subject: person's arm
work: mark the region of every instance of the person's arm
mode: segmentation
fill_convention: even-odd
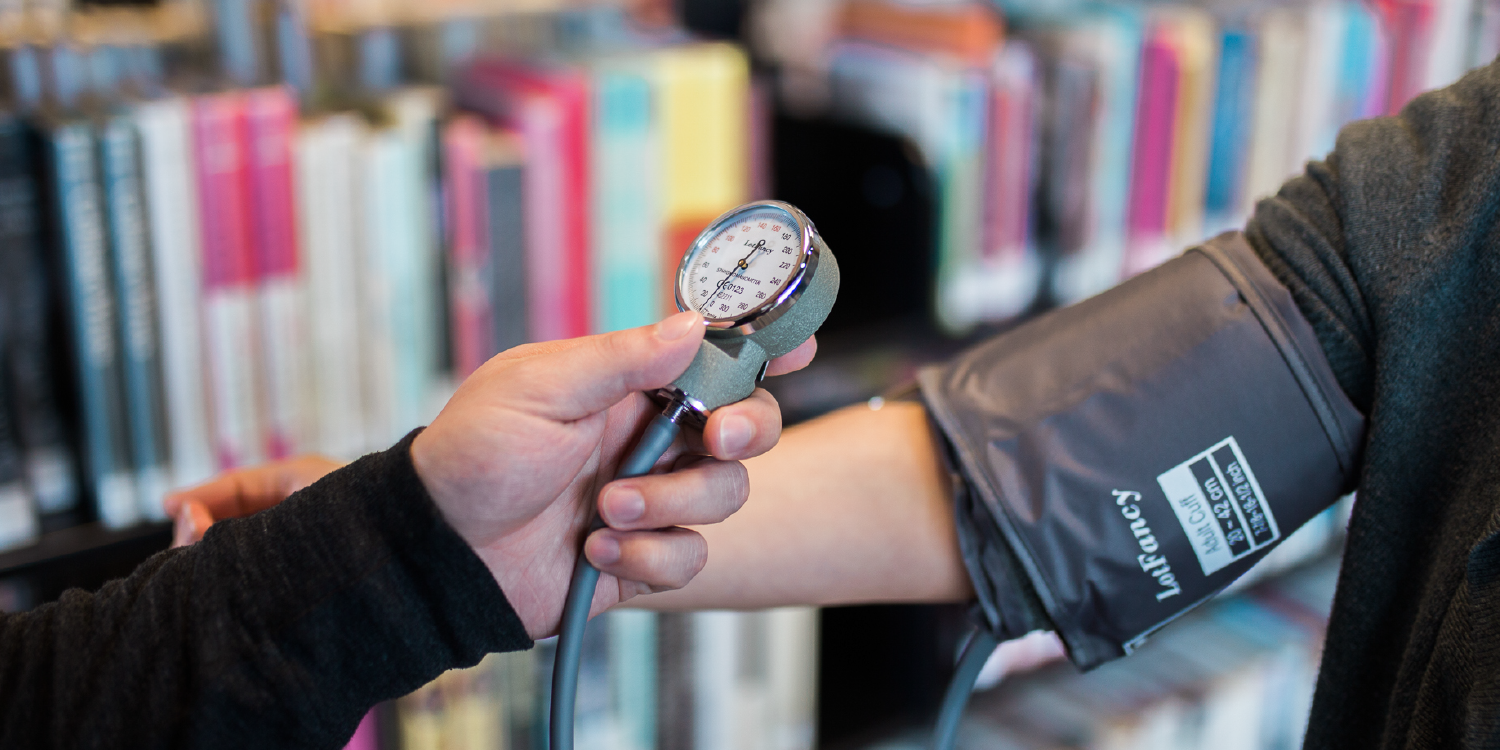
[[[763,453],[780,435],[779,413],[765,392],[713,414],[701,439],[677,442],[651,475],[627,480],[644,504],[670,498],[673,508],[652,528],[587,528],[600,489],[615,490],[614,468],[655,409],[640,392],[669,384],[690,362],[702,337],[701,318],[688,312],[648,328],[514,349],[491,360],[465,382],[437,419],[390,450],[360,459],[263,512],[213,525],[200,542],[156,555],[128,577],[91,594],[75,591],[27,613],[0,615],[0,747],[334,747],[346,740],[371,704],[409,692],[449,668],[473,665],[487,652],[526,648],[532,639],[555,631],[580,540],[602,574],[593,605],[600,610],[639,593],[679,586],[699,570],[704,552],[703,538],[676,524],[720,521],[745,500],[744,470],[736,459]],[[788,364],[806,363],[811,344]],[[298,483],[272,483],[261,488],[289,489]]]
[[[862,602],[951,602],[972,599],[973,589],[959,550],[955,528],[952,489],[927,412],[919,402],[889,401],[876,411],[865,405],[853,406],[787,430],[776,448],[746,463],[750,476],[751,498],[740,511],[722,523],[695,528],[709,541],[709,560],[701,572],[683,589],[645,596],[630,605],[665,610],[847,604]]]

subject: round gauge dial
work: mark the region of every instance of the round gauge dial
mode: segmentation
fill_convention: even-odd
[[[722,218],[694,243],[679,272],[677,295],[680,307],[699,311],[710,322],[733,321],[764,311],[801,273],[807,251],[803,229],[790,213],[771,205],[756,205]]]

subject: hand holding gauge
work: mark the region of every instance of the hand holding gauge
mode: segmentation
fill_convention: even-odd
[[[819,328],[831,310],[840,284],[837,262],[810,220],[798,208],[779,201],[756,201],[726,212],[702,231],[685,253],[677,274],[676,303],[679,309],[701,311],[708,329],[693,362],[675,382],[654,394],[667,405],[649,425],[633,451],[621,464],[616,478],[646,475],[673,442],[684,420],[701,429],[710,411],[752,395],[770,360],[793,351]],[[579,553],[564,609],[552,684],[550,750],[572,750],[577,676],[583,635],[599,572]],[[740,258],[738,247],[751,248]]]

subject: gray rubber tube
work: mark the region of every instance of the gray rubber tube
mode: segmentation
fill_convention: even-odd
[[[580,549],[573,572],[562,616],[553,673],[550,721],[550,750],[573,750],[574,713],[583,636],[600,573],[587,560]],[[666,412],[654,418],[645,430],[635,448],[618,469],[616,479],[646,475],[670,447],[680,431],[677,421],[685,411],[674,403]],[[596,513],[592,529],[598,529],[604,525]]]
[[[998,645],[998,640],[984,628],[979,628],[972,636],[959,659],[955,673],[950,681],[937,717],[932,746],[933,750],[953,750],[960,720],[981,670]]]

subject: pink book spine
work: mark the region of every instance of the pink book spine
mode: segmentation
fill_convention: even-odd
[[[450,318],[453,335],[455,376],[463,379],[485,362],[492,348],[491,311],[487,273],[488,248],[484,226],[486,215],[480,163],[487,127],[474,117],[458,117],[446,126],[442,135],[444,174],[443,200],[448,236],[448,259],[451,276],[450,297]]]
[[[300,373],[304,368],[303,322],[300,302],[298,249],[293,176],[292,142],[297,124],[297,103],[288,90],[282,87],[270,87],[245,93],[248,129],[248,172],[251,189],[253,254],[262,349],[262,378],[265,385],[266,452],[273,459],[287,458],[300,450],[297,425],[302,413]]]
[[[246,162],[246,130],[245,99],[238,93],[201,96],[193,104],[193,152],[198,181],[202,256],[204,331],[208,381],[213,414],[215,451],[221,470],[261,460],[263,442],[259,428],[256,374],[256,331],[253,296],[254,272]]]
[[[563,128],[553,100],[545,95],[525,96],[519,108],[518,121],[523,138],[526,167],[522,175],[527,279],[527,327],[531,341],[547,341],[569,337],[570,312],[564,301],[567,286],[568,230],[566,223],[568,215]]]
[[[1379,3],[1386,30],[1390,35],[1387,106],[1386,115],[1395,116],[1413,98],[1420,93],[1424,83],[1425,66],[1431,51],[1434,33],[1434,22],[1437,10],[1432,0],[1399,0],[1394,2]]]
[[[1127,275],[1139,272],[1149,266],[1156,246],[1165,241],[1168,195],[1174,143],[1179,75],[1176,53],[1168,40],[1156,33],[1145,45],[1142,54],[1141,82],[1134,137],[1128,221],[1129,238],[1125,270]]]

